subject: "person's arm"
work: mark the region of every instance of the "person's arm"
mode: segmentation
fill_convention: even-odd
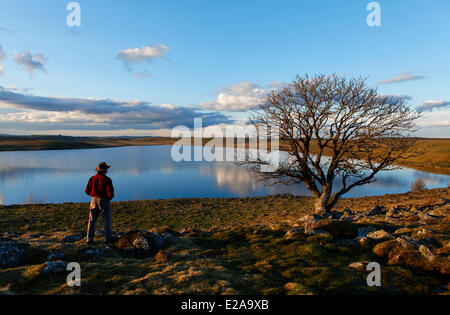
[[[108,199],[111,200],[114,198],[114,188],[112,182],[111,178],[110,180],[109,178],[106,188]]]
[[[90,178],[86,187],[85,192],[87,195],[91,195],[90,194],[92,187],[92,178]]]

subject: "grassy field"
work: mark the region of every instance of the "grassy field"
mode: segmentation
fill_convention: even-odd
[[[450,253],[449,189],[436,189],[416,193],[344,199],[335,207],[338,212],[348,209],[360,214],[359,219],[346,223],[331,220],[331,226],[321,225],[328,232],[316,235],[296,232],[286,237],[294,227],[301,226],[300,219],[312,211],[312,198],[285,195],[250,198],[157,200],[113,203],[113,230],[118,231],[136,229],[160,232],[187,228],[187,234],[172,238],[158,254],[152,257],[140,259],[122,257],[114,247],[110,248],[99,237],[95,250],[98,254],[87,253],[90,248],[83,241],[62,244],[61,239],[67,235],[83,235],[86,227],[88,204],[67,204],[0,206],[0,233],[16,231],[19,239],[29,242],[32,246],[26,253],[23,264],[14,268],[0,269],[0,294],[358,294],[450,294],[450,267],[447,257]],[[389,241],[381,244],[363,244],[352,239],[362,227],[386,230],[396,236],[411,235],[426,242],[438,258],[431,264],[415,249],[399,247],[386,252],[383,244],[393,245]],[[51,273],[45,272],[49,254],[64,252],[64,261],[78,261],[82,266],[83,278],[81,288],[70,288],[65,283],[66,271],[62,270]],[[364,268],[349,268],[350,264],[357,262],[364,264],[373,261],[379,262],[382,267],[382,284],[380,288],[367,286],[365,280],[367,273]],[[394,218],[382,215],[368,216],[369,211],[379,204],[388,209],[404,209],[405,215]],[[416,213],[438,213],[443,213],[446,217],[424,222]],[[432,231],[432,235],[423,235],[424,230]]]
[[[37,136],[22,137],[0,136],[0,151],[21,151],[44,150],[83,149],[129,146],[171,145],[178,141],[178,139],[163,137],[123,138],[100,138],[78,137]],[[450,174],[450,139],[418,139],[415,149],[423,152],[419,155],[407,160],[402,160],[398,162],[399,165],[431,172],[443,174]],[[201,140],[203,145],[211,144],[211,139],[206,138]],[[221,141],[213,140],[214,145],[226,145]]]

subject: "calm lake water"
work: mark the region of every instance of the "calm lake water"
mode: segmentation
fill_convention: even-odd
[[[194,197],[224,197],[261,196],[277,193],[289,193],[297,195],[309,195],[304,185],[292,186],[277,185],[269,187],[253,180],[251,175],[246,169],[240,168],[229,162],[174,162],[171,158],[171,146],[148,146],[146,147],[129,147],[80,150],[18,152],[0,152],[0,204],[8,205],[14,204],[75,202],[87,202],[90,198],[83,193],[89,177],[95,174],[94,170],[99,161],[105,161],[112,166],[108,175],[113,179],[116,192],[116,201]],[[410,169],[403,169],[381,173],[377,178],[377,182],[355,189],[345,196],[351,197],[379,195],[390,193],[403,193],[409,191],[411,183],[416,177],[423,177],[428,188],[446,187],[450,180],[450,176],[428,173]]]

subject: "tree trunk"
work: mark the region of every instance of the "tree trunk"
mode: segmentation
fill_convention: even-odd
[[[317,199],[316,198],[315,207],[315,213],[319,215],[323,215],[324,214],[328,211],[328,207],[329,195],[323,194]]]

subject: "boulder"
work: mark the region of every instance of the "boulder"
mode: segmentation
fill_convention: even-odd
[[[358,225],[348,222],[341,221],[333,219],[325,219],[318,222],[311,226],[311,230],[322,230],[327,232],[337,238],[354,238],[358,236]]]
[[[141,231],[135,230],[126,233],[120,237],[117,243],[117,247],[122,250],[122,252],[125,256],[130,257],[136,256],[137,257],[148,257],[153,255],[157,253],[159,249],[163,247],[168,234],[168,232],[166,236],[156,233],[147,231]]]
[[[368,214],[369,216],[382,215],[386,214],[386,212],[387,212],[383,206],[376,205]]]
[[[19,266],[21,263],[22,258],[26,249],[30,247],[28,243],[14,241],[3,237],[0,241],[0,268],[7,268]]]
[[[433,254],[429,248],[423,245],[422,244],[419,248],[419,252],[431,263],[435,261],[436,260],[436,256]]]
[[[368,233],[366,237],[371,240],[376,241],[384,241],[394,239],[393,235],[389,233],[384,230],[379,230],[377,231],[376,231]]]

